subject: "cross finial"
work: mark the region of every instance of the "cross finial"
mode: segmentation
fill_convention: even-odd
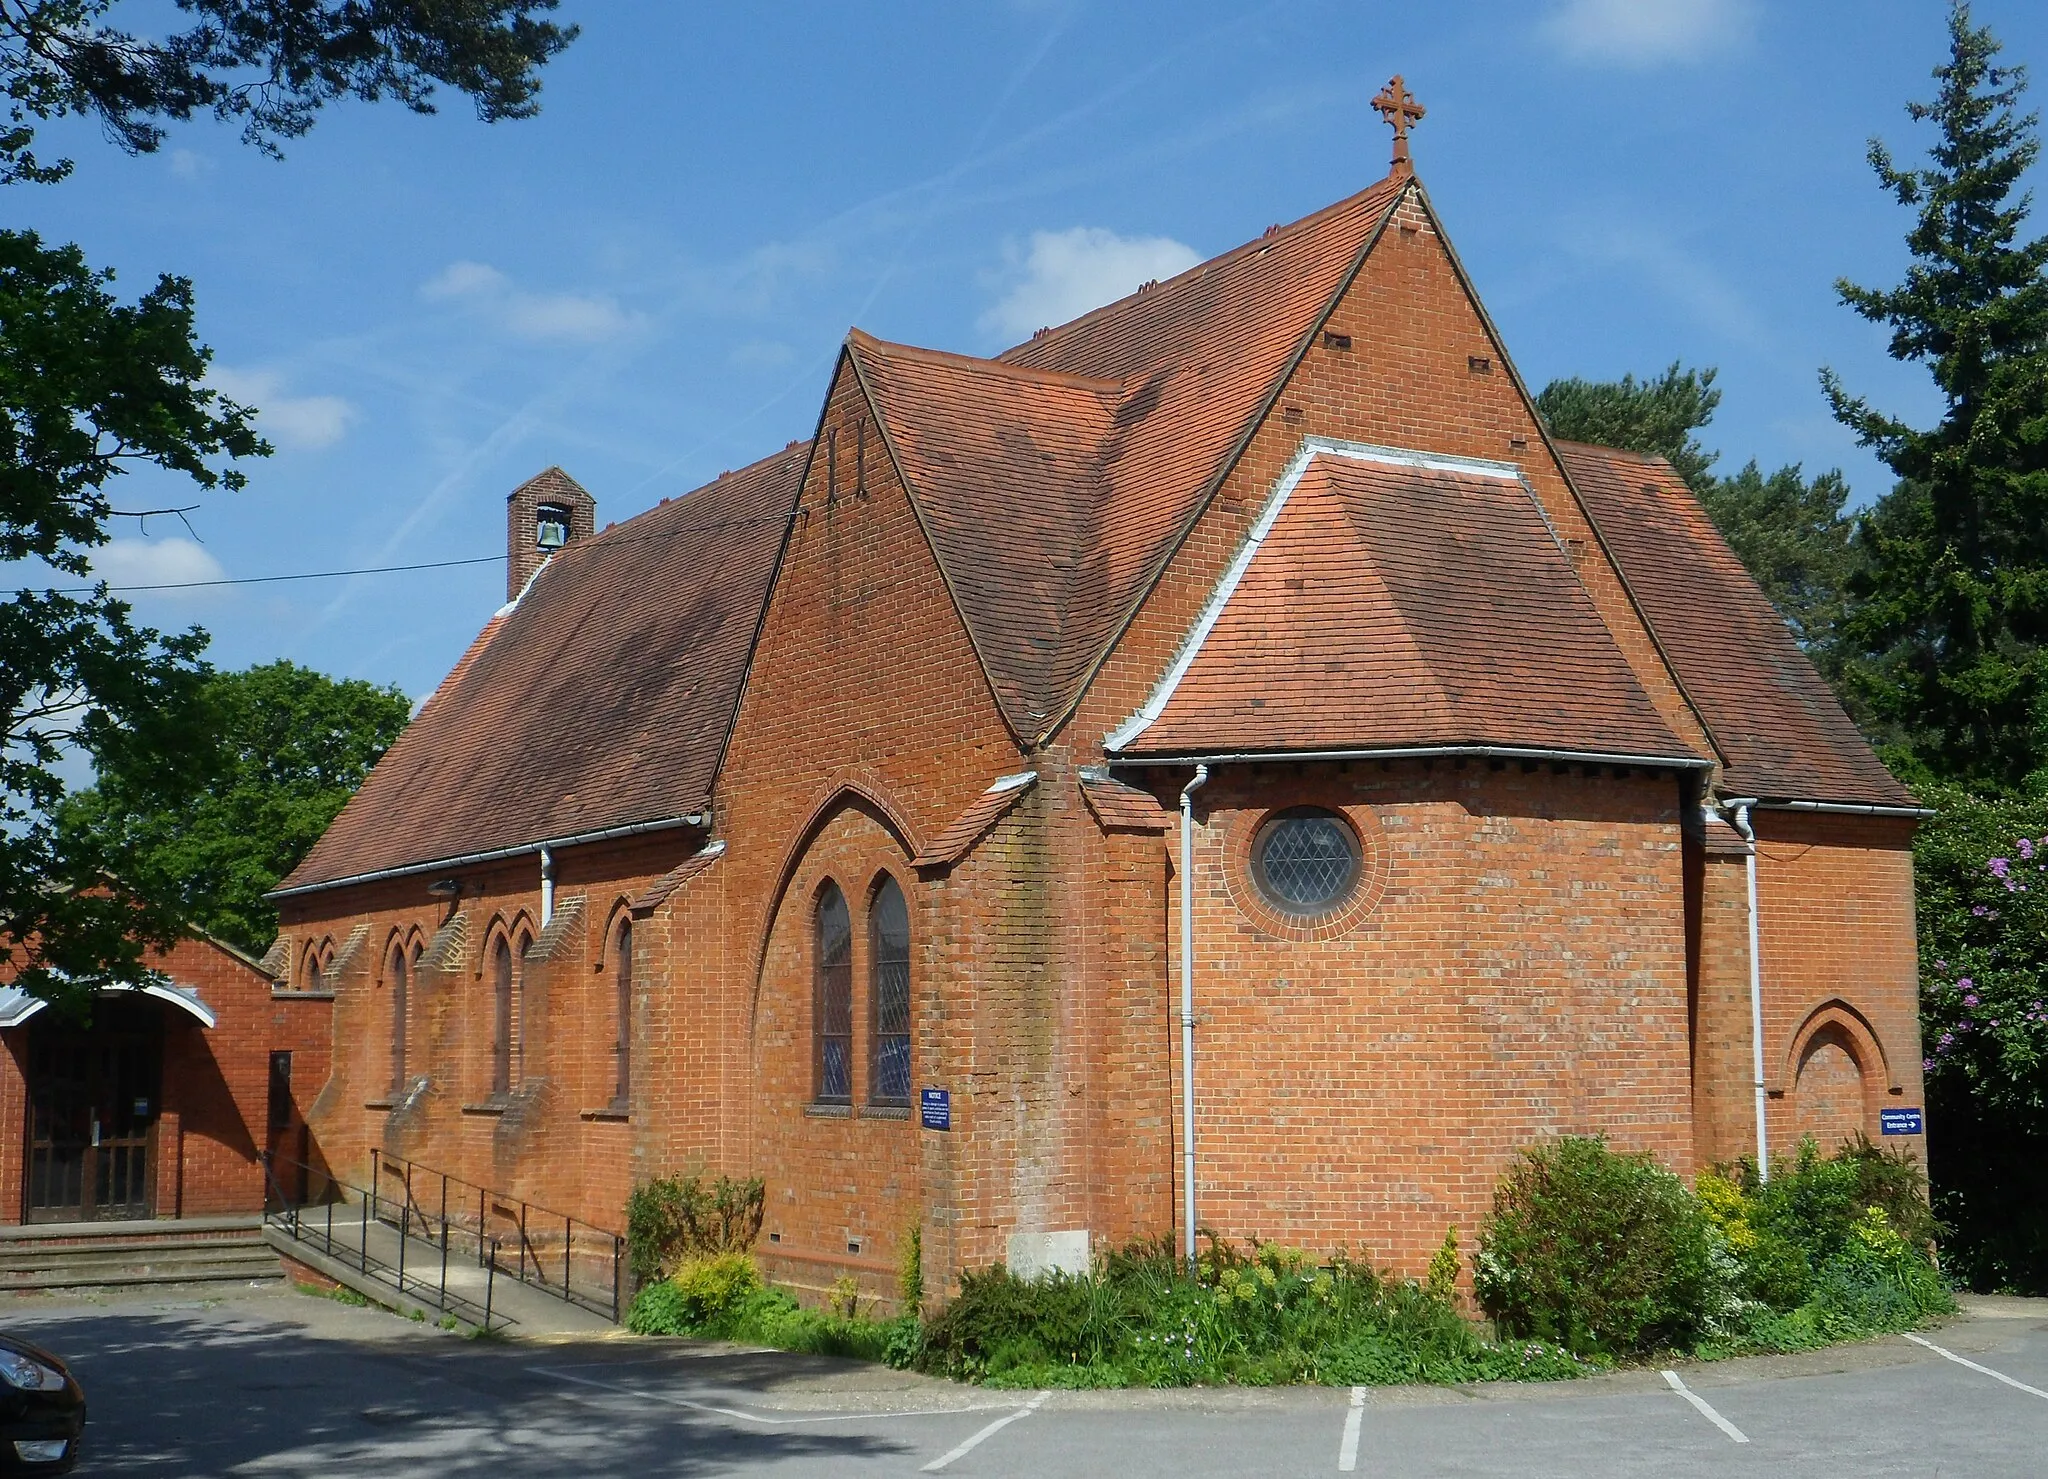
[[[1397,73],[1373,100],[1371,105],[1394,130],[1394,139],[1391,168],[1394,175],[1403,176],[1413,174],[1408,141],[1408,130],[1425,115],[1426,110],[1407,90],[1402,76]]]

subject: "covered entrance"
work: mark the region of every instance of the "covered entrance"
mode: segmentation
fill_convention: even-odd
[[[42,1011],[28,1024],[26,1063],[28,1119],[24,1221],[35,1223],[147,1218],[154,1215],[156,1128],[160,1113],[165,1008],[158,1000],[125,995],[97,1000],[91,1026],[81,1026]]]

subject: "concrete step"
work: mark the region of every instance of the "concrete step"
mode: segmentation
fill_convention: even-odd
[[[149,1284],[160,1285],[239,1282],[282,1278],[282,1268],[254,1218],[218,1219],[195,1226],[175,1222],[68,1225],[33,1229],[8,1229],[0,1241],[0,1291],[10,1292]]]

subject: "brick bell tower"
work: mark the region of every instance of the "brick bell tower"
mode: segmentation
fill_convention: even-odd
[[[595,499],[559,467],[551,467],[519,486],[508,497],[508,544],[507,601],[517,598],[533,575],[553,553],[568,544],[591,536],[595,531]]]

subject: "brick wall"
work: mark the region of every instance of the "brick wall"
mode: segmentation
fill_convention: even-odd
[[[907,1226],[923,1223],[929,1285],[1006,1254],[1009,1234],[1083,1228],[1107,1241],[1167,1231],[1178,1215],[1173,836],[1104,828],[1082,802],[1075,772],[1149,693],[1305,434],[1519,461],[1643,686],[1680,734],[1707,745],[1543,438],[1431,218],[1412,198],[1332,315],[1354,348],[1313,347],[1064,728],[1028,756],[1004,723],[908,497],[887,457],[810,468],[713,801],[722,856],[633,915],[637,963],[629,1118],[611,1114],[615,932],[629,905],[705,841],[681,832],[561,855],[558,923],[527,963],[522,989],[523,1082],[492,1102],[488,954],[496,932],[539,920],[538,859],[465,870],[459,899],[432,899],[422,878],[307,897],[285,908],[293,960],[311,944],[335,950],[335,1066],[311,1118],[336,1165],[361,1168],[375,1145],[612,1227],[633,1179],[675,1171],[762,1175],[769,1188],[764,1256],[779,1275],[818,1288],[847,1273],[885,1290]],[[1599,1131],[1683,1168],[1741,1149],[1747,1121],[1747,963],[1740,859],[1684,842],[1685,786],[1677,776],[1573,767],[1403,764],[1221,770],[1204,794],[1197,870],[1203,1220],[1228,1234],[1276,1236],[1320,1251],[1346,1242],[1415,1273],[1452,1223],[1470,1236],[1513,1150],[1546,1134]],[[1909,877],[1902,830],[1802,827],[1782,814],[1762,823],[1774,1052],[1819,1025],[1872,1052],[1817,1004],[1840,995],[1917,1099]],[[1249,835],[1269,807],[1309,801],[1342,806],[1371,845],[1371,897],[1331,929],[1294,932],[1262,909],[1241,872]],[[954,1129],[940,1134],[866,1106],[869,891],[885,871],[904,887],[912,918],[913,1084],[950,1090]],[[855,1106],[845,1113],[812,1112],[812,907],[826,878],[844,890],[854,917]],[[911,861],[998,776],[1027,768],[1040,777],[958,863],[917,869]],[[410,998],[408,1073],[429,1085],[390,1104],[390,951],[425,947]],[[820,427],[853,446],[869,408],[843,362]],[[1842,1100],[1841,1065],[1823,1053],[1833,1105]],[[1185,769],[1148,781],[1168,803]]]
[[[1469,1244],[1501,1172],[1521,1146],[1560,1134],[1606,1134],[1621,1148],[1650,1150],[1682,1172],[1691,1168],[1689,1031],[1676,777],[1505,765],[1404,763],[1222,770],[1201,793],[1195,864],[1199,1220],[1233,1236],[1267,1236],[1320,1252],[1348,1245],[1416,1274],[1452,1225]],[[1364,909],[1344,912],[1333,930],[1290,930],[1259,904],[1246,868],[1250,837],[1269,810],[1308,803],[1348,813],[1365,849]]]
[[[329,1000],[322,996],[275,993],[267,973],[208,941],[186,938],[167,952],[151,952],[144,958],[178,985],[194,988],[218,1019],[211,1029],[173,1004],[161,1006],[164,1036],[160,1101],[156,1124],[154,1206],[160,1218],[257,1212],[266,1194],[261,1156],[271,1145],[268,1120],[270,1055],[290,1051],[299,1107],[328,1074],[331,1033]],[[40,1018],[0,1034],[7,1048],[0,1065],[0,1223],[21,1222],[25,1205],[23,1158],[27,1140],[25,1072],[28,1036],[42,1022]]]

